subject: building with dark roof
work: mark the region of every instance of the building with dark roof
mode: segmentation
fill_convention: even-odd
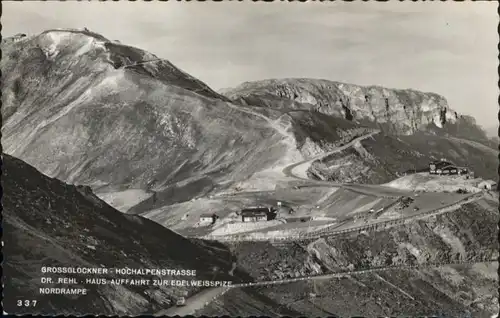
[[[450,162],[441,160],[442,161],[435,161],[430,163],[429,166],[429,174],[448,175],[456,175],[469,174],[470,170],[466,167],[460,167]]]
[[[443,161],[441,160],[439,161],[435,161],[430,163],[429,166],[429,173],[434,174],[438,174],[441,173],[437,171],[442,171],[443,168],[453,165],[453,163],[447,161]]]
[[[242,209],[241,214],[240,214],[242,218],[242,222],[250,222],[265,221],[274,219],[276,216],[276,210],[273,208],[269,207],[269,208],[260,207],[258,208],[250,208]]]

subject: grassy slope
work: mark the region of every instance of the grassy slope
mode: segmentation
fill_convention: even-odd
[[[38,294],[42,274],[40,266],[100,267],[163,268],[197,269],[197,279],[212,278],[212,267],[216,266],[221,269],[216,279],[235,279],[226,274],[231,267],[231,254],[221,246],[210,246],[200,241],[192,242],[153,222],[138,216],[125,215],[110,207],[93,195],[83,193],[75,187],[45,176],[20,160],[4,154],[2,184],[4,191],[3,201],[4,221],[4,275],[5,290],[3,304],[6,312],[33,312],[31,308],[19,308],[14,305],[18,299],[32,299],[35,294],[38,302],[35,312],[45,314],[59,313],[86,314],[139,314],[145,312],[153,312],[170,306],[164,301],[172,297],[174,287],[143,287],[125,286],[113,288],[109,285],[88,285],[89,295],[74,299],[70,297],[54,295],[43,296]],[[189,293],[196,292],[190,288]],[[237,271],[236,275],[244,275]]]

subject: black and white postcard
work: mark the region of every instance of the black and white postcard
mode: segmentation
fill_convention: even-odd
[[[498,317],[499,197],[497,189],[499,161],[498,116],[498,2],[369,1],[299,2],[226,1],[218,2],[174,1],[11,1],[3,2],[1,54],[2,136],[3,314],[139,316],[324,317]]]

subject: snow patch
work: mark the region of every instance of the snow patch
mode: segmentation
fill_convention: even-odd
[[[122,72],[109,72],[106,77],[102,80],[99,86],[101,86],[100,89],[104,89],[105,88],[109,90],[115,91],[117,91],[124,88],[123,87],[122,83],[124,78],[124,73]]]
[[[89,37],[84,40],[84,43],[81,48],[80,48],[73,54],[76,56],[80,56],[90,51],[97,46],[95,46],[96,42],[94,38]],[[104,47],[103,44],[102,47]]]
[[[422,104],[421,109],[423,112],[427,112],[431,111],[431,108],[429,104],[425,103],[426,104]]]
[[[48,42],[45,50],[47,57],[52,58],[58,55],[61,49],[61,48],[70,46],[77,51],[73,54],[78,57],[85,54],[90,51],[94,49],[100,49],[105,50],[105,46],[103,41],[100,41],[93,37],[82,33],[74,32],[70,32],[63,30],[55,30],[46,33],[44,39]]]
[[[50,39],[52,43],[50,44],[55,47],[56,47],[66,40],[71,36],[71,34],[66,32],[48,32],[47,35],[48,39]]]
[[[317,105],[318,103],[318,102],[315,97],[313,97],[310,93],[306,92],[302,92],[299,96],[295,98],[295,101],[308,104]]]
[[[45,39],[49,42],[48,43],[46,47],[41,49],[44,51],[44,52],[47,58],[51,59],[55,57],[59,54],[60,50],[59,50],[62,45],[68,42],[66,41],[70,38],[71,34],[66,32],[48,32]]]

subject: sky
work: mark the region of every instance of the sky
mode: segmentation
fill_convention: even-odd
[[[409,88],[443,95],[448,101],[450,107],[461,113],[474,116],[480,124],[487,128],[498,126],[498,68],[497,33],[498,19],[496,2],[363,2],[312,2],[300,3],[278,2],[269,3],[249,2],[130,2],[126,1],[106,2],[10,2],[3,2],[2,35],[9,36],[18,33],[35,34],[51,28],[87,28],[110,39],[141,48],[169,61],[216,90],[236,86],[243,82],[273,78],[305,77],[326,79],[361,85],[378,85],[393,88]]]

